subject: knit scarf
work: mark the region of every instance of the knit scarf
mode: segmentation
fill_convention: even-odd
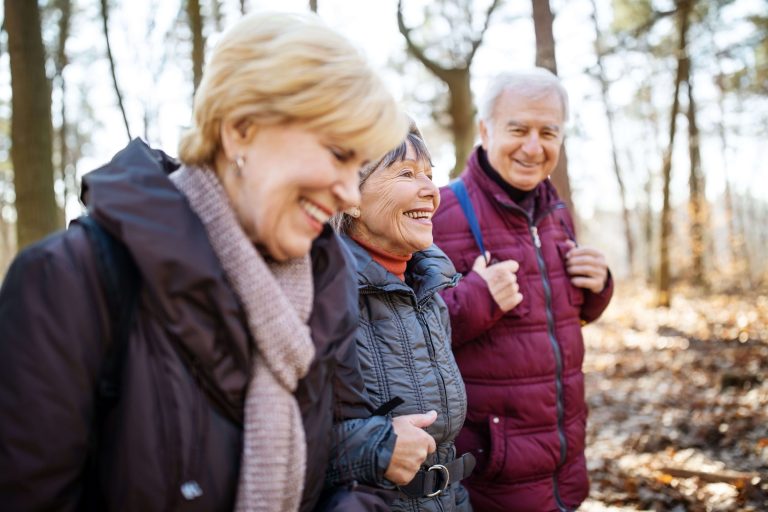
[[[284,263],[266,262],[248,238],[238,222],[227,196],[214,172],[197,168],[184,167],[169,176],[176,187],[185,196],[205,227],[208,237],[228,280],[244,307],[249,328],[255,343],[252,378],[246,392],[243,448],[236,506],[238,512],[267,511],[292,512],[298,510],[303,490],[306,466],[305,433],[299,408],[293,393],[299,381],[307,372],[315,352],[307,322],[312,307],[313,293],[311,263],[308,255]]]

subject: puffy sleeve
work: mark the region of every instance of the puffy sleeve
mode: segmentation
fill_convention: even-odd
[[[95,384],[103,351],[102,342],[108,322],[89,244],[82,229],[77,227],[50,237],[20,253],[10,267],[0,290],[0,427],[0,502],[6,510],[75,510],[81,498],[83,471],[89,449],[89,435],[93,416]]]

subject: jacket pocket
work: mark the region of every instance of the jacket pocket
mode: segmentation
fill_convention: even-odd
[[[487,427],[482,424],[478,425],[480,431],[473,429],[464,429],[460,436],[466,439],[457,440],[457,447],[460,451],[464,451],[461,445],[466,443],[470,445],[468,451],[474,454],[478,464],[474,472],[481,480],[494,480],[503,469],[506,456],[506,445],[504,435],[504,417],[494,415],[487,418]],[[469,439],[465,437],[468,432],[475,439]]]
[[[485,478],[489,480],[494,480],[501,472],[504,466],[506,456],[505,421],[504,417],[493,415],[488,418],[490,447],[489,447],[488,463],[483,473]]]
[[[570,250],[570,248],[566,242],[558,242],[557,245],[558,250],[563,266],[563,270],[565,274],[565,282],[569,303],[574,307],[580,307],[584,302],[584,290],[571,284],[567,269],[567,255]]]

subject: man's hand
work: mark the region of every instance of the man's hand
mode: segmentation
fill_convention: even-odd
[[[572,240],[567,241],[570,249],[566,256],[566,269],[571,279],[571,283],[575,286],[587,289],[596,294],[602,292],[606,284],[608,273],[608,267],[607,262],[603,254],[597,250],[592,248],[577,246]]]
[[[436,450],[436,444],[434,438],[422,429],[433,423],[437,417],[436,411],[431,411],[425,414],[415,414],[399,416],[393,419],[393,427],[397,436],[392,458],[384,476],[390,481],[397,485],[405,485],[411,481],[428,455]]]
[[[514,260],[508,260],[489,265],[486,264],[486,256],[489,260],[491,255],[487,252],[485,256],[481,255],[475,260],[473,265],[472,270],[480,275],[485,281],[493,298],[501,310],[505,312],[509,311],[522,302],[523,297],[519,290],[516,273],[519,268],[519,263]]]

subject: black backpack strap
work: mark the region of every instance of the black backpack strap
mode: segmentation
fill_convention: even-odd
[[[126,247],[103,228],[95,219],[86,215],[72,221],[84,229],[94,255],[96,269],[107,303],[110,331],[105,342],[106,347],[94,395],[94,407],[92,419],[92,429],[88,444],[88,451],[82,475],[82,484],[83,492],[79,506],[79,510],[104,510],[106,506],[100,485],[99,452],[101,448],[103,425],[108,412],[118,400],[122,373],[122,363],[125,358],[133,315],[137,305],[140,282],[140,275],[134,262]]]
[[[485,256],[486,252],[484,246],[483,239],[478,220],[472,203],[463,180],[460,177],[449,184],[457,199],[468,222],[471,231],[482,256]]]
[[[121,364],[126,352],[131,323],[138,299],[140,284],[140,274],[127,248],[100,225],[95,219],[86,215],[74,221],[83,227],[92,247],[95,257],[96,269],[106,297],[110,320],[111,331],[99,378],[97,393],[97,416],[116,401],[120,386]]]

